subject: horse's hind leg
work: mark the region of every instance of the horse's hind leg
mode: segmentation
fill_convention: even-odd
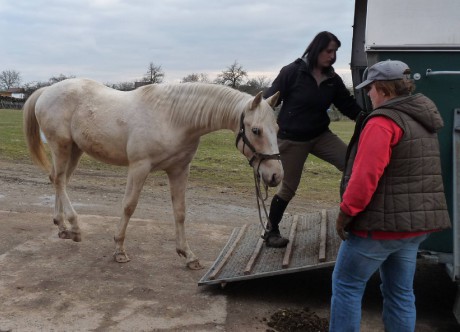
[[[185,200],[185,193],[189,172],[189,165],[184,169],[180,169],[168,170],[167,173],[170,185],[172,203],[174,212],[176,237],[176,252],[181,256],[185,257],[187,266],[191,269],[196,270],[203,268],[198,259],[190,248],[186,239],[185,230],[185,215],[186,211]]]
[[[59,230],[58,236],[63,239],[71,239],[77,242],[81,241],[81,232],[78,225],[77,214],[74,210],[66,191],[66,186],[72,173],[77,165],[82,153],[75,144],[57,144],[49,143],[53,153],[53,169],[50,178],[54,185],[56,194],[55,203],[54,223],[58,226]],[[65,220],[67,219],[71,225],[70,231],[66,229]]]
[[[67,183],[68,184],[73,173],[78,165],[78,164],[83,153],[83,151],[75,144],[73,144],[69,161],[67,165],[66,173],[66,177]]]
[[[118,224],[117,231],[117,235],[114,236],[116,247],[114,254],[114,258],[117,262],[122,263],[128,262],[130,260],[125,251],[124,246],[126,231],[129,221],[137,206],[139,197],[144,184],[147,177],[150,172],[151,168],[150,162],[141,162],[129,166],[126,189],[122,204],[123,211],[122,212],[122,216]]]

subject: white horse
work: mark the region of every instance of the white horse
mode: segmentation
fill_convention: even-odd
[[[120,263],[129,261],[124,246],[127,225],[137,205],[139,196],[148,174],[155,170],[164,170],[168,175],[175,221],[177,254],[186,258],[187,266],[192,269],[202,268],[199,261],[188,245],[185,234],[185,191],[191,162],[196,152],[202,135],[221,129],[232,129],[237,136],[236,146],[249,159],[252,167],[268,186],[277,186],[283,178],[283,169],[280,162],[276,135],[278,129],[272,109],[276,102],[278,93],[265,101],[260,93],[255,97],[224,86],[198,83],[169,85],[148,85],[129,92],[120,92],[88,79],[69,79],[38,90],[30,96],[24,106],[24,127],[27,144],[33,161],[48,172],[56,193],[55,201],[54,222],[59,228],[59,238],[82,241],[76,213],[66,192],[66,186],[81,157],[83,152],[103,162],[115,165],[128,166],[126,189],[122,204],[122,215],[114,238],[116,246],[114,257]],[[50,149],[53,163],[51,167],[40,137],[40,129],[45,136]],[[71,224],[70,231],[66,227],[66,220]]]

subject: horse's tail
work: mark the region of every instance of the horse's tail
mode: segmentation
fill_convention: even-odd
[[[24,105],[23,110],[23,124],[25,137],[29,152],[31,156],[32,161],[44,170],[49,173],[50,169],[50,163],[45,151],[44,145],[40,137],[40,129],[35,113],[35,109],[36,103],[38,99],[43,92],[46,87],[35,91],[27,100]]]

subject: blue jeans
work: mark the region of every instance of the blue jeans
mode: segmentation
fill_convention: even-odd
[[[370,238],[363,238],[350,234],[348,240],[342,242],[339,250],[332,277],[332,290],[330,328],[330,332],[345,331],[360,331],[361,311],[362,298],[368,281],[379,268],[381,281],[380,287],[383,298],[383,323],[387,332],[414,331],[416,318],[415,299],[413,291],[413,282],[416,266],[417,253],[420,243],[426,239],[427,235],[398,240],[374,240]]]

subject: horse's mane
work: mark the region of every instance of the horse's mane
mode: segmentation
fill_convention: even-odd
[[[178,125],[184,124],[200,126],[205,126],[209,128],[220,127],[223,123],[227,124],[233,122],[238,119],[245,106],[253,97],[250,95],[225,86],[215,84],[193,83],[182,83],[176,84],[147,85],[138,89],[145,101],[156,108],[164,106],[169,109],[171,122]]]

